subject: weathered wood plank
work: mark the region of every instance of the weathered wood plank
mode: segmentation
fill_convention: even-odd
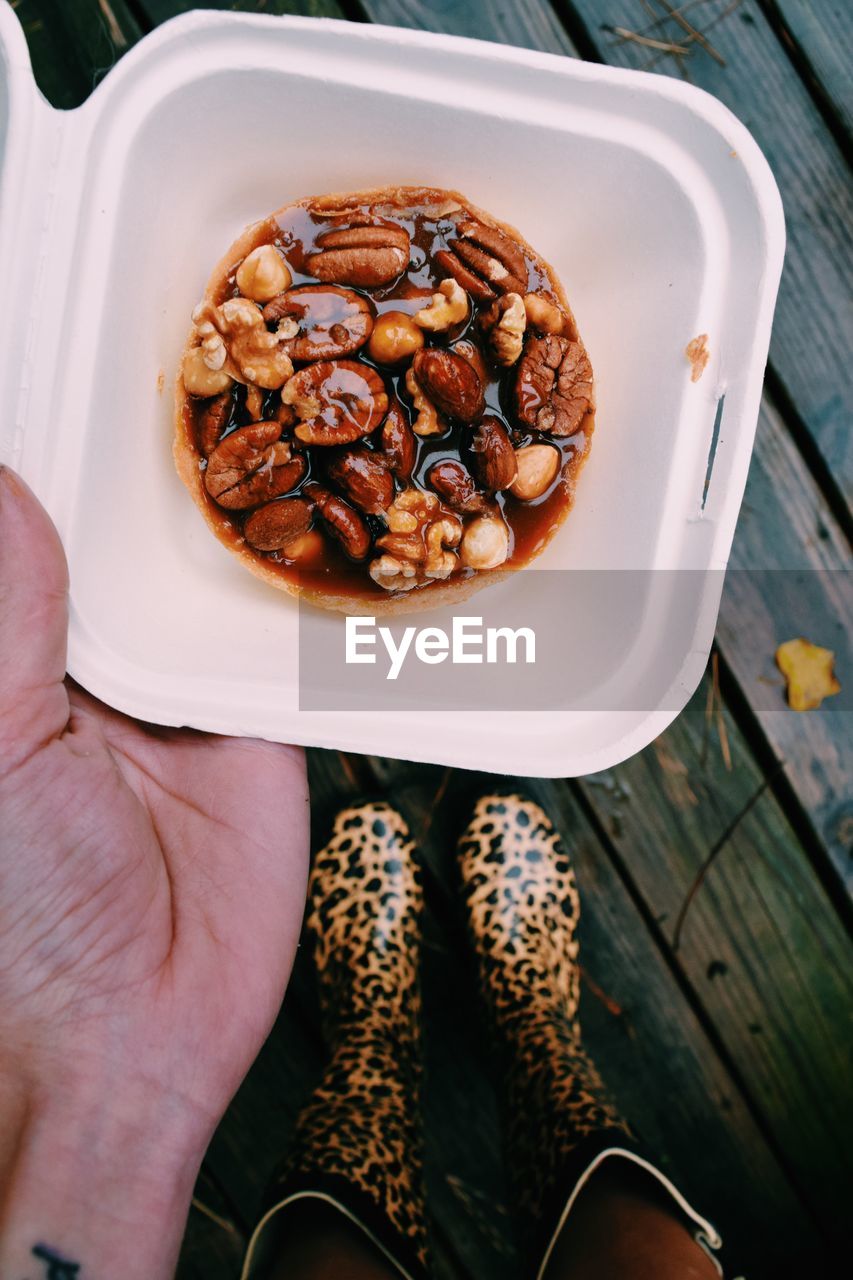
[[[850,1011],[853,1006],[853,950],[835,912],[771,792],[766,789],[727,840],[698,886],[696,881],[719,839],[765,781],[731,718],[723,712],[733,770],[725,769],[714,721],[705,717],[707,689],[702,689],[672,727],[650,749],[606,774],[582,780],[578,787],[598,817],[671,954],[714,1027],[793,1179],[830,1235],[842,1219],[844,1190],[851,1173],[851,1155],[841,1138],[853,1121],[849,1093],[851,1060]],[[688,901],[689,909],[681,927],[677,922]]]
[[[398,26],[483,39],[553,52],[576,53],[574,47],[548,0],[525,0],[525,4],[507,4],[502,0],[479,0],[475,3],[462,3],[458,0],[361,0],[361,6],[372,21]]]
[[[731,575],[723,600],[720,630],[722,654],[736,677],[773,754],[783,760],[789,780],[844,884],[850,882],[851,811],[848,781],[853,774],[853,747],[846,714],[829,705],[819,713],[798,717],[762,681],[778,677],[772,657],[786,627],[813,630],[815,642],[828,644],[843,628],[845,584],[839,571],[849,566],[849,548],[823,496],[785,430],[779,414],[765,396],[743,513],[737,530],[732,563],[744,571],[802,567],[811,570],[808,611],[801,616],[793,596],[777,597],[768,573]],[[406,25],[429,24],[430,29],[465,34],[475,28],[478,35],[497,40],[506,38],[509,12],[516,40],[526,33],[530,44],[556,52],[567,50],[564,39],[551,39],[551,7],[542,0],[506,11],[491,3],[427,5],[416,0],[366,0],[370,17]],[[797,76],[776,48],[774,66],[777,78],[781,67],[793,84]],[[762,627],[762,648],[753,641],[761,619],[774,619],[774,628]],[[839,356],[823,388],[836,386],[841,361]],[[613,46],[598,32],[600,48],[608,56]],[[739,62],[730,74],[742,79],[746,72]],[[707,54],[696,55],[713,65],[723,78],[725,74]],[[699,8],[689,16],[699,23]],[[818,546],[815,530],[823,530]],[[716,26],[711,35],[720,42]],[[716,91],[725,99],[721,84]]]
[[[781,40],[791,51],[797,65],[802,66],[828,111],[835,116],[848,140],[853,134],[853,78],[850,71],[850,58],[853,45],[853,8],[844,0],[764,0],[764,5]]]
[[[573,0],[571,10],[584,22],[587,37],[603,60],[616,65],[645,68],[677,76],[683,63],[692,81],[721,99],[750,129],[767,157],[781,191],[786,213],[788,244],[770,351],[772,368],[794,404],[826,466],[849,505],[853,493],[853,440],[849,428],[853,389],[853,365],[848,358],[850,337],[848,278],[853,267],[853,245],[847,232],[853,211],[847,165],[818,110],[755,0],[746,0],[708,32],[725,63],[724,67],[700,49],[680,60],[627,41],[621,42],[610,32],[616,26],[638,31],[649,23],[649,11],[640,0]],[[724,10],[726,0],[707,0],[688,15],[701,27]],[[672,40],[683,34],[672,24],[655,28],[651,36]]]
[[[580,1013],[585,1039],[620,1107],[667,1170],[723,1232],[734,1265],[754,1276],[784,1273],[795,1258],[805,1261],[815,1241],[815,1232],[757,1126],[738,1088],[679,987],[601,844],[569,789],[560,783],[526,781],[521,785],[543,803],[558,825],[575,862],[582,901],[581,962],[586,980]],[[441,770],[426,771],[390,761],[376,761],[377,772],[392,796],[404,795],[410,812],[415,808],[414,794],[420,793],[418,833],[429,826],[422,848],[436,882],[444,888],[444,923],[461,932],[462,926],[454,886],[455,841],[476,795],[507,781],[454,770],[448,783]],[[468,1091],[468,1107],[478,1106]]]
[[[152,23],[156,25],[178,14],[201,8],[221,10],[262,13],[266,15],[291,14],[318,17],[345,17],[342,7],[334,0],[208,0],[202,5],[189,0],[140,0],[140,7]]]
[[[777,758],[784,762],[785,773],[843,883],[853,888],[853,796],[853,738],[851,712],[853,693],[853,660],[850,649],[853,621],[849,546],[770,401],[764,397],[755,449],[725,585],[716,641]],[[777,644],[800,634],[836,652],[836,668],[845,687],[818,710],[801,714],[787,708],[781,675],[773,662]]]

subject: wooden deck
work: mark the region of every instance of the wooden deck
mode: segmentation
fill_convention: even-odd
[[[844,639],[851,634],[850,549],[853,460],[850,302],[851,8],[837,0],[693,0],[682,16],[706,32],[714,50],[689,41],[690,54],[668,53],[613,33],[621,27],[647,38],[682,46],[690,35],[660,0],[260,0],[209,7],[334,16],[469,35],[688,78],[721,98],[750,127],[774,169],[787,213],[788,247],[756,447],[731,563],[768,573],[729,575],[711,671],[682,717],[639,757],[603,775],[532,786],[560,825],[576,859],[583,900],[584,1024],[590,1046],[623,1109],[719,1228],[751,1279],[823,1273],[817,1256],[846,1233],[851,1182],[851,949],[849,941],[853,797],[852,670]],[[436,1226],[436,1275],[442,1280],[514,1280],[518,1275],[504,1190],[494,1093],[453,891],[453,832],[485,779],[475,774],[313,751],[310,765],[317,842],[342,799],[383,787],[405,807],[420,835],[429,869],[426,965],[428,1174]],[[262,1188],[323,1059],[309,963],[301,956],[278,1025],[219,1128],[200,1177],[179,1272],[181,1280],[234,1278]],[[26,30],[39,83],[54,105],[76,106],[103,74],[146,30],[192,4],[157,0],[12,0]],[[798,715],[786,708],[772,654],[780,641],[801,634],[836,650],[843,692],[819,711]]]

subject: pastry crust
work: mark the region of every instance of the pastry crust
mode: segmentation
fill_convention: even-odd
[[[320,608],[356,615],[382,615],[419,612],[463,601],[480,589],[503,580],[523,565],[516,563],[495,570],[467,571],[420,589],[402,592],[342,593],[319,588],[312,580],[319,576],[308,571],[304,581],[287,577],[237,535],[226,513],[215,508],[205,490],[200,454],[194,440],[190,397],[179,370],[175,390],[175,429],[173,452],[177,472],[213,533],[251,573],[276,588],[303,599]],[[390,209],[408,210],[420,206],[436,207],[445,203],[510,236],[541,268],[577,335],[577,327],[565,291],[556,273],[513,226],[503,223],[455,190],[412,186],[390,186],[310,197],[288,202],[269,216],[247,227],[224,254],[210,275],[203,299],[216,303],[226,282],[249,252],[276,236],[279,218],[290,209],[299,207],[331,215],[341,215],[368,204]],[[589,445],[578,460],[557,517],[535,552],[538,556],[565,520],[573,503],[575,483],[589,453]],[[595,407],[593,386],[587,437],[592,435]],[[191,329],[183,355],[195,345]]]

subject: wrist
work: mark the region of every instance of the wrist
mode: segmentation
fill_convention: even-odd
[[[33,1247],[45,1246],[80,1267],[79,1275],[97,1279],[120,1274],[127,1280],[152,1280],[173,1275],[193,1188],[211,1127],[180,1099],[165,1095],[140,1078],[113,1080],[88,1076],[45,1086],[6,1081],[0,1088],[0,1126],[9,1136],[0,1155],[0,1275],[41,1275],[34,1262]]]

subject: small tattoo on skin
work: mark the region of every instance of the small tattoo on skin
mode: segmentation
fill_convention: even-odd
[[[40,1243],[33,1246],[32,1255],[46,1264],[45,1280],[77,1280],[80,1270],[80,1264],[63,1257],[57,1252],[51,1248]]]

